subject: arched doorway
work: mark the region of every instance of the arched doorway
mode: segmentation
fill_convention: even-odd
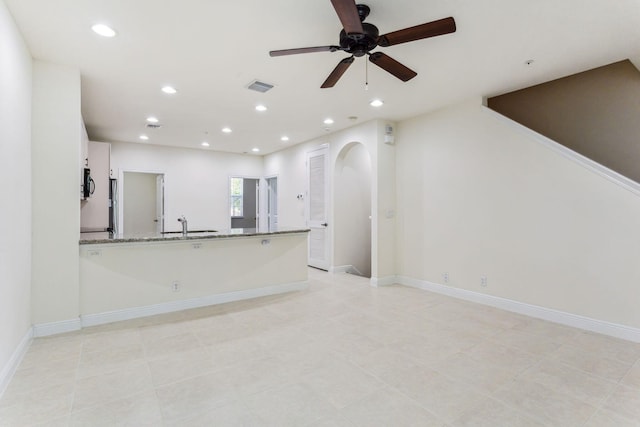
[[[371,218],[372,168],[370,156],[365,146],[357,142],[352,142],[343,147],[336,160],[335,166],[333,188],[333,219],[335,226],[333,232],[333,271],[338,272],[343,271],[371,278]]]

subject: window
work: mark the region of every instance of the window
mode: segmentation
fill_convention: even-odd
[[[243,217],[243,178],[230,178],[230,212],[232,217]]]

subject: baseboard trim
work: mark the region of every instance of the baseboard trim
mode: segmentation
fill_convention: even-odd
[[[35,324],[33,327],[33,337],[41,337],[76,331],[81,329],[82,326],[80,318],[71,319],[62,321],[39,324]]]
[[[425,290],[477,303],[486,305],[540,319],[610,336],[635,342],[640,342],[640,329],[561,311],[480,293],[403,276],[397,276],[397,283],[407,286]]]
[[[385,286],[389,286],[398,283],[397,278],[396,276],[387,276],[385,277],[380,277],[382,278],[375,277],[371,277],[370,281],[370,285],[376,287]]]
[[[33,339],[33,329],[31,326],[14,351],[12,355],[0,372],[0,398],[2,397],[25,355]]]
[[[82,327],[87,327],[127,320],[162,314],[195,308],[226,303],[279,294],[307,289],[309,286],[309,281],[303,281],[278,285],[254,289],[238,291],[170,302],[93,314],[81,315],[81,321]]]

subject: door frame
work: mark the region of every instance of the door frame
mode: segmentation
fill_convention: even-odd
[[[262,184],[261,185],[262,181],[261,177],[243,175],[241,174],[230,174],[228,177],[226,197],[227,203],[227,210],[229,230],[233,229],[232,228],[232,218],[230,214],[231,202],[231,178],[238,178],[255,180],[257,181],[256,192],[256,224],[255,228],[258,229],[260,224],[261,216],[261,208],[262,204],[260,198],[262,194],[261,188]],[[244,214],[244,207],[243,212]]]
[[[272,193],[271,188],[269,185],[269,180],[274,179],[278,182],[278,174],[274,175],[269,175],[264,177],[265,189],[264,211],[265,223],[265,227],[267,230],[271,230],[271,197]],[[275,200],[276,212],[278,209],[278,193],[276,188],[276,196]]]
[[[140,173],[162,175],[163,177],[162,200],[162,212],[161,217],[163,222],[159,228],[164,232],[164,219],[166,211],[164,188],[166,188],[167,182],[167,175],[165,171],[159,170],[134,169],[126,168],[120,168],[118,171],[118,189],[117,196],[118,216],[119,234],[123,235],[126,230],[124,228],[124,192],[125,186],[124,177],[124,173]]]

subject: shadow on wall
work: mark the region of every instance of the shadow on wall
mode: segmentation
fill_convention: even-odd
[[[371,205],[372,173],[371,158],[365,146],[358,142],[353,142],[343,147],[337,158],[334,173],[334,198],[333,203],[334,209],[334,257],[333,261],[334,269],[357,274],[366,277],[371,277]]]

